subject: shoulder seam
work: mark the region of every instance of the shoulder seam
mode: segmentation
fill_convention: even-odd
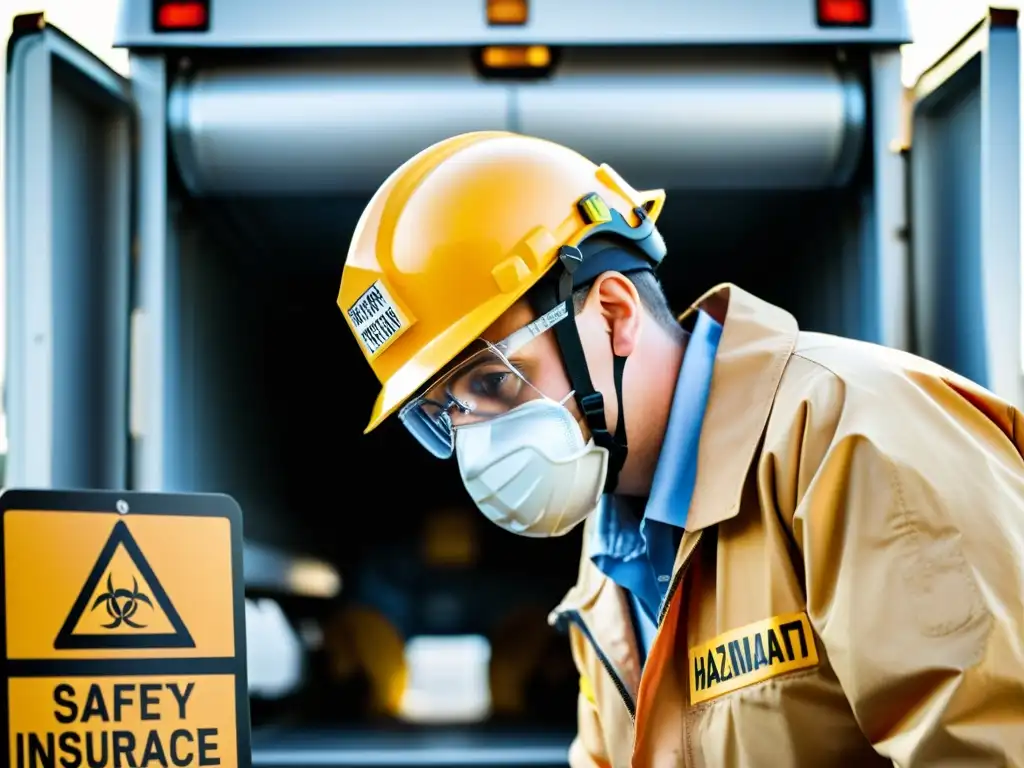
[[[799,358],[829,373],[837,378],[841,379],[838,373],[820,361],[812,359],[799,352],[793,352],[791,356]]]

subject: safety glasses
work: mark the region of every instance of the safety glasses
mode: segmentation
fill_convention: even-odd
[[[455,431],[461,426],[497,417],[528,401],[547,397],[510,358],[523,351],[532,342],[571,314],[566,302],[559,305],[495,344],[481,338],[475,341],[454,362],[402,408],[398,415],[400,421],[424,448],[437,458],[446,459],[454,454]]]

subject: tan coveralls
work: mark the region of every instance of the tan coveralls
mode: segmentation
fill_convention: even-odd
[[[593,565],[584,546],[578,582],[551,616],[552,623],[568,625],[580,682],[578,734],[569,753],[572,766],[766,766],[1024,766],[1024,415],[990,393],[941,367],[897,350],[801,330],[792,315],[727,284],[707,293],[698,305],[723,324],[698,452],[697,482],[654,645],[642,674],[625,594]]]

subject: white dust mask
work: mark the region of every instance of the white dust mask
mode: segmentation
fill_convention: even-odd
[[[584,520],[596,506],[603,492],[608,464],[608,451],[585,440],[572,414],[558,402],[542,398],[527,402],[496,418],[459,427],[455,431],[455,450],[463,483],[478,507],[492,522],[516,534],[536,538],[564,535]]]

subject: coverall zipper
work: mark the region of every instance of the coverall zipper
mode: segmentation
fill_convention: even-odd
[[[610,661],[598,645],[593,635],[577,611],[565,611],[559,615],[559,623],[564,626],[563,619],[576,625],[593,648],[595,654],[611,678],[614,685],[627,709],[631,720],[635,720],[635,704],[626,686]]]
[[[607,657],[598,645],[594,637],[580,615],[578,611],[568,610],[558,614],[557,626],[564,631],[566,622],[570,622],[576,625],[594,650],[595,654],[609,675],[612,681],[628,711],[631,720],[635,722],[636,710],[636,705],[626,686]],[[682,580],[688,568],[684,567],[678,570],[672,580],[667,591],[658,616],[657,625],[660,629],[670,606],[672,599]]]
[[[672,598],[680,583],[684,574],[687,569],[684,567],[678,570],[669,586],[661,606],[656,626],[660,629],[670,606]]]

